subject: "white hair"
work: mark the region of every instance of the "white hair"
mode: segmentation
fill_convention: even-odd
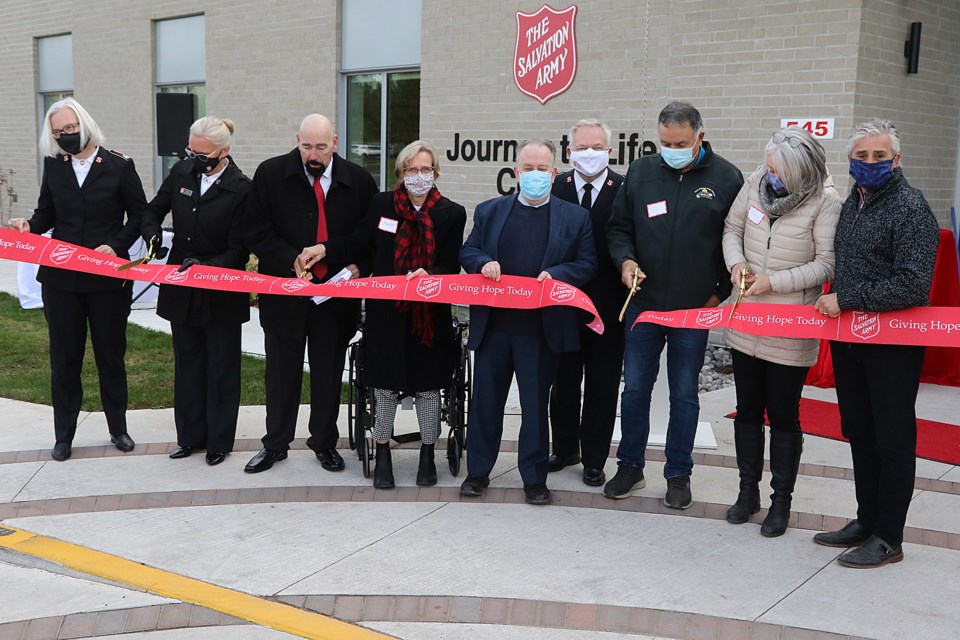
[[[808,132],[797,126],[791,126],[779,130],[773,134],[765,149],[767,156],[790,193],[819,195],[828,176],[825,153],[821,144]]]
[[[208,140],[215,145],[218,151],[223,149],[230,145],[231,141],[231,137],[235,128],[233,121],[229,119],[224,119],[214,116],[204,116],[194,122],[191,126],[189,131],[190,135]]]
[[[900,139],[899,132],[889,120],[881,119],[872,119],[861,123],[856,126],[847,143],[847,155],[850,156],[857,141],[863,138],[874,135],[889,134],[891,140],[892,150],[895,157],[900,151]]]
[[[52,157],[63,153],[57,141],[53,136],[50,122],[52,115],[66,108],[72,110],[76,115],[80,131],[80,143],[81,149],[86,149],[89,145],[102,146],[105,142],[104,137],[98,125],[85,109],[74,98],[68,97],[51,105],[45,116],[39,141],[39,148],[42,155]]]
[[[590,118],[586,118],[580,120],[569,129],[569,141],[572,146],[574,136],[579,129],[585,127],[597,127],[603,130],[606,140],[607,147],[610,145],[611,133],[609,126],[597,119]]]

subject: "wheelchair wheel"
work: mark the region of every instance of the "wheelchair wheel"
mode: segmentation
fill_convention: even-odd
[[[370,477],[370,462],[374,454],[374,448],[372,434],[373,410],[373,400],[370,390],[362,387],[358,387],[357,395],[356,412],[357,417],[353,431],[353,437],[356,444],[358,458],[361,463],[364,477]]]
[[[355,407],[357,400],[358,391],[357,380],[357,357],[358,343],[352,343],[349,348],[348,369],[348,436],[349,446],[351,450],[356,450],[357,446],[357,442],[355,436],[355,430],[358,419],[357,413]]]
[[[448,464],[452,475],[456,477],[460,471],[462,457],[465,445],[465,432],[468,416],[469,403],[471,399],[471,355],[463,339],[463,332],[466,327],[460,326],[458,335],[460,339],[461,351],[458,364],[454,374],[454,379],[448,394],[448,422],[450,426],[447,445],[447,454]]]

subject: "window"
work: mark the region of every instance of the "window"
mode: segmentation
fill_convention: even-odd
[[[155,21],[156,62],[157,154],[157,178],[158,184],[164,180],[172,167],[179,159],[187,142],[189,126],[198,118],[205,115],[205,27],[204,15]]]
[[[342,68],[340,134],[340,155],[367,168],[382,187],[392,187],[394,160],[405,145],[419,138],[420,76],[421,0],[343,0],[342,5]]]
[[[73,96],[73,75],[72,34],[37,38],[38,51],[39,91],[37,107],[39,112],[38,123],[38,135],[47,111],[52,104],[67,97]]]

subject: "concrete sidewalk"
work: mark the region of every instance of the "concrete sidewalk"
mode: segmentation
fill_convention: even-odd
[[[168,460],[176,439],[171,410],[129,412],[128,419],[137,450],[123,455],[110,445],[102,413],[83,414],[71,461],[53,462],[51,408],[0,398],[0,525],[98,550],[170,573],[352,622],[402,639],[615,640],[655,638],[820,640],[848,638],[945,640],[958,638],[960,627],[960,468],[921,459],[908,524],[904,562],[868,572],[844,569],[834,561],[840,552],[811,542],[814,532],[841,526],[856,510],[850,456],[845,443],[807,436],[790,529],[781,538],[767,539],[758,534],[763,511],[743,526],[731,526],[722,518],[738,487],[730,420],[723,417],[735,407],[733,388],[701,395],[701,419],[710,423],[719,448],[695,452],[694,507],[682,512],[663,509],[662,449],[648,450],[647,487],[626,500],[613,501],[581,483],[578,467],[550,475],[555,504],[538,508],[524,504],[515,451],[519,417],[508,415],[500,460],[483,500],[460,499],[458,484],[438,454],[439,486],[416,488],[417,451],[412,444],[395,451],[396,490],[374,490],[351,451],[343,473],[325,473],[305,445],[306,407],[290,457],[263,474],[243,474],[242,467],[260,445],[264,421],[263,407],[242,407],[236,450],[223,465],[208,467],[201,456]],[[209,607],[104,580],[51,561],[0,549],[0,639],[117,637],[150,640],[278,639],[295,637]],[[956,389],[923,385],[918,410],[920,417],[957,424],[960,395]],[[414,412],[398,412],[398,432],[417,430]],[[807,387],[804,396],[831,401],[832,391]],[[615,473],[615,458],[609,458],[605,471]],[[316,637],[354,637],[346,632]],[[346,436],[346,410],[339,425]]]

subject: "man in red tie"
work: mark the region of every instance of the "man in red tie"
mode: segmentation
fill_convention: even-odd
[[[297,137],[297,148],[288,153],[264,161],[256,171],[248,202],[244,236],[247,245],[259,259],[259,273],[279,276],[297,276],[297,257],[303,248],[331,238],[349,235],[364,215],[378,187],[369,172],[337,155],[338,141],[329,118],[314,113],[303,119]],[[266,368],[266,434],[262,439],[264,448],[249,461],[244,470],[250,473],[265,471],[278,461],[284,460],[295,433],[301,390],[305,348],[311,374],[309,432],[308,447],[314,451],[324,470],[341,471],[345,464],[336,449],[339,433],[337,425],[341,381],[346,349],[359,321],[360,300],[333,299],[317,304],[307,296],[259,295],[260,322],[265,336]],[[321,262],[309,277],[319,283],[347,267],[354,277],[370,270],[364,265]]]

